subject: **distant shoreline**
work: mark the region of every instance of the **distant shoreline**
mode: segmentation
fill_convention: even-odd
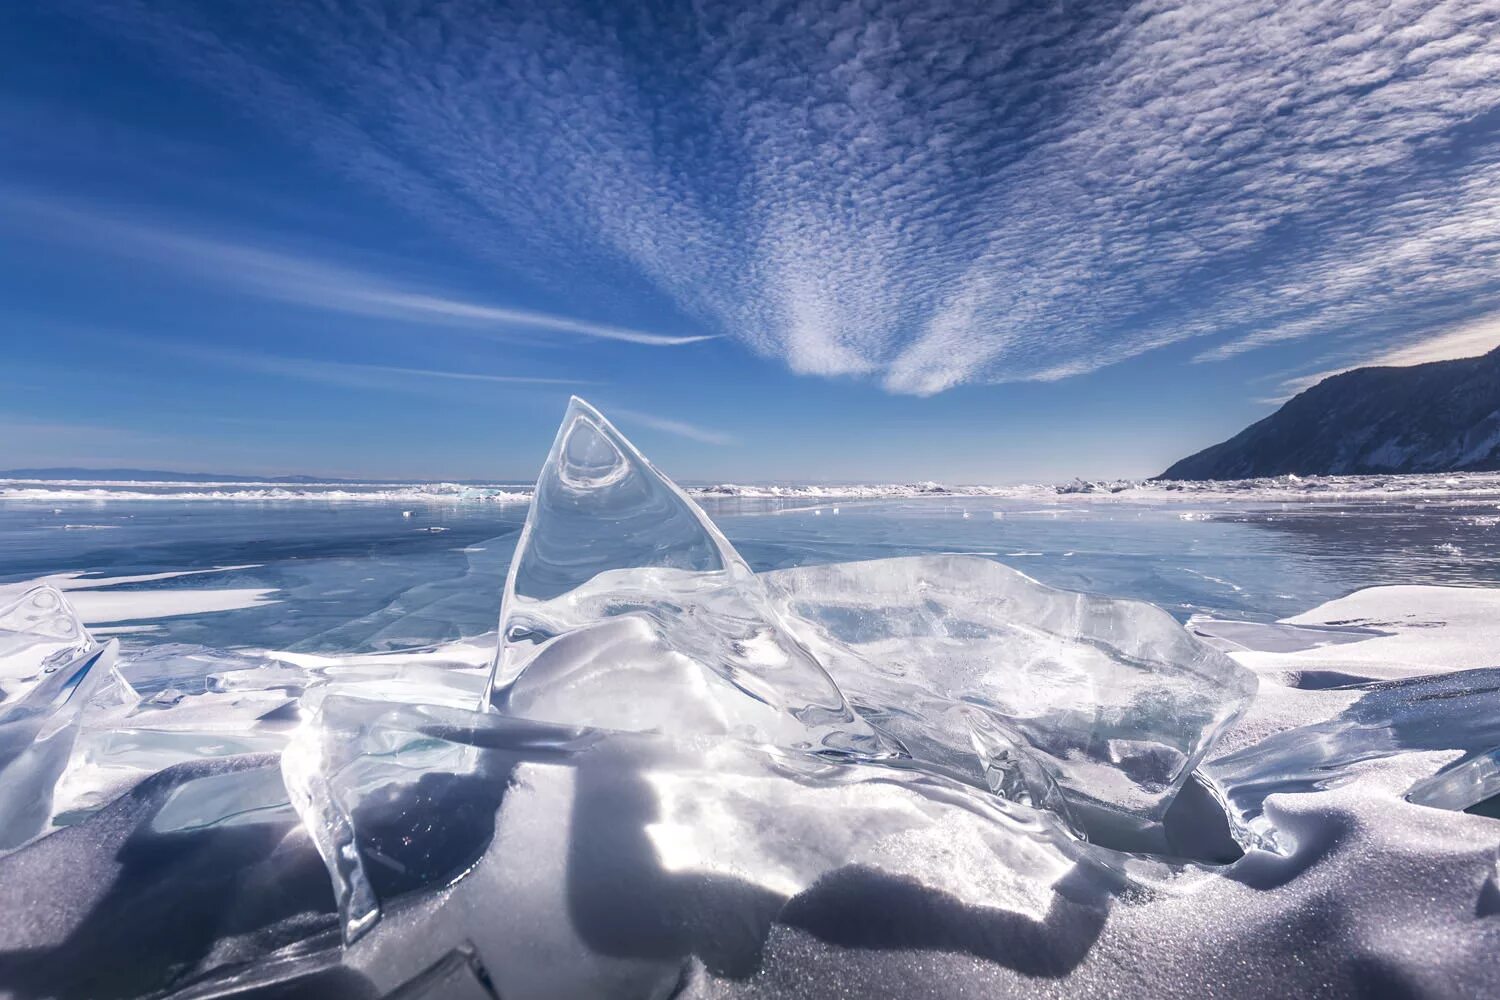
[[[1226,481],[1111,480],[1101,481],[1073,480],[1063,484],[947,485],[930,482],[899,484],[721,484],[684,486],[685,493],[701,501],[778,500],[823,503],[884,500],[1007,499],[1046,501],[1241,501],[1248,500],[1325,502],[1390,498],[1500,498],[1500,472],[1307,477],[1288,476]],[[532,490],[530,482],[433,482],[310,480],[291,483],[268,479],[146,480],[91,478],[22,478],[0,473],[0,502],[58,503],[128,501],[322,502],[529,503]]]

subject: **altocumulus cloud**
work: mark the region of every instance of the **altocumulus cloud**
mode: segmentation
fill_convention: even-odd
[[[957,2],[734,3],[501,5],[488,2],[271,4],[67,1],[91,23],[150,47],[183,74],[225,94],[476,254],[563,286],[584,273],[627,296],[645,288],[800,373],[873,377],[895,392],[930,394],[964,382],[1065,379],[1174,342],[1197,339],[1199,360],[1214,361],[1300,337],[1344,336],[1370,354],[1500,306],[1500,13],[1492,2],[1207,0],[1184,5]]]

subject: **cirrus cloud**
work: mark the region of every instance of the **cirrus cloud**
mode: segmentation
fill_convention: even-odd
[[[190,79],[223,94],[479,256],[563,289],[589,277],[597,311],[633,309],[653,295],[802,374],[874,378],[894,393],[932,394],[963,383],[1071,378],[1173,343],[1196,340],[1205,363],[1308,337],[1338,338],[1352,350],[1393,349],[1418,332],[1500,307],[1500,12],[1490,3],[1455,0],[1213,0],[1185,5],[1153,0],[1124,7],[976,2],[687,3],[655,7],[332,1],[314,6],[68,1],[92,24],[148,47]]]

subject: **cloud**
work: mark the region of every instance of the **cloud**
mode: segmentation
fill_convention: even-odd
[[[183,359],[279,377],[359,388],[395,388],[405,390],[432,391],[434,382],[453,381],[519,385],[597,385],[602,383],[581,379],[455,371],[280,356],[198,344],[139,337],[114,333],[111,338],[114,342]]]
[[[1278,404],[1329,377],[1360,367],[1409,366],[1447,360],[1478,357],[1500,346],[1500,313],[1452,328],[1429,334],[1415,341],[1387,347],[1348,364],[1286,379],[1280,383],[1278,395],[1265,401]]]
[[[1305,338],[1387,338],[1500,307],[1500,143],[1500,34],[1490,5],[1452,0],[1216,0],[1087,6],[915,0],[853,4],[756,2],[662,5],[646,16],[625,5],[548,4],[520,9],[468,0],[437,5],[68,2],[91,25],[139,44],[479,256],[557,286],[630,302],[655,295],[802,374],[875,378],[891,392],[930,394],[964,383],[1071,378],[1173,343],[1197,339],[1206,362]],[[366,309],[410,306],[355,297]]]
[[[736,440],[731,436],[719,431],[685,422],[617,407],[610,407],[608,411],[611,418],[618,416],[634,423],[681,437],[707,444],[721,446],[731,445]]]
[[[1481,356],[1500,346],[1500,316],[1491,316],[1457,329],[1434,335],[1409,345],[1388,350],[1366,364],[1379,366],[1412,366],[1437,361]]]
[[[46,236],[79,240],[94,248],[139,259],[146,258],[164,267],[193,274],[205,280],[230,285],[265,297],[331,312],[417,323],[546,331],[653,346],[677,346],[713,339],[710,335],[665,335],[528,310],[514,309],[410,288],[369,273],[314,258],[272,250],[249,244],[213,239],[185,231],[116,218],[32,194],[0,190],[0,204],[10,219],[29,218]]]

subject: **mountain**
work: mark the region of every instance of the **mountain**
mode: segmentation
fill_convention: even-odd
[[[1227,440],[1179,461],[1156,478],[1172,480],[1236,479],[1284,475],[1323,475],[1500,470],[1500,350],[1482,356],[1403,367],[1366,367],[1330,376],[1287,401],[1279,410]]]

